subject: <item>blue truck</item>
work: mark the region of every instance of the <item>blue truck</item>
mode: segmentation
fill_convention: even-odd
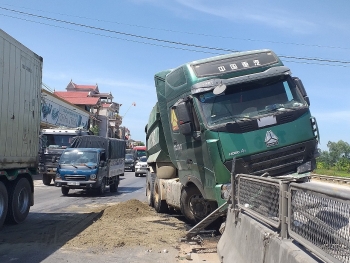
[[[61,187],[62,195],[68,195],[70,189],[78,189],[93,190],[101,195],[104,194],[106,186],[109,186],[111,192],[117,192],[120,179],[120,176],[124,175],[124,161],[126,144],[124,140],[88,135],[75,137],[70,147],[63,151],[58,164],[55,183],[55,187]]]

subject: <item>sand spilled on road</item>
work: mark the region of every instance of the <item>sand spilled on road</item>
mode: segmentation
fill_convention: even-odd
[[[145,246],[151,248],[159,247],[166,244],[170,245],[178,243],[179,239],[185,236],[185,224],[176,218],[163,214],[157,214],[154,210],[145,203],[133,199],[128,201],[111,206],[105,209],[102,216],[95,222],[75,237],[66,243],[65,248],[99,248],[104,250],[108,250],[119,247],[130,246]]]

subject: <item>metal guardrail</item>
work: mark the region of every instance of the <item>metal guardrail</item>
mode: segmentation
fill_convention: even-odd
[[[324,181],[333,182],[341,184],[345,184],[350,185],[350,178],[344,177],[340,177],[325,175],[312,174],[311,177],[312,179],[316,179]]]
[[[260,177],[249,175],[237,174],[239,175],[232,175],[232,204],[238,212],[243,211],[255,218],[268,224],[276,229],[281,238],[292,238],[304,246],[322,260],[326,262],[341,262],[350,263],[350,191],[346,188],[339,188],[335,189],[334,186],[322,185],[313,182],[297,183],[293,180],[289,179],[276,179]]]
[[[350,262],[350,191],[345,192],[341,191],[335,191],[327,186],[321,188],[319,184],[309,183],[301,184],[291,183],[289,188],[288,203],[288,231],[289,235],[312,251],[324,260],[330,262]]]
[[[281,203],[280,201],[282,193],[281,192],[282,187],[279,185],[282,183],[275,180],[270,180],[266,178],[262,179],[255,176],[246,175],[238,177],[238,189],[237,204],[239,208],[244,210],[248,213],[273,226],[277,228],[280,226],[280,217]]]

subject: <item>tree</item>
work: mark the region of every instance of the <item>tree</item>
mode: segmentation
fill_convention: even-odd
[[[341,171],[345,171],[350,172],[350,144],[341,140],[337,142],[333,142],[329,141],[327,144],[329,151],[321,151],[320,149],[320,155],[317,159],[317,167],[323,169],[331,169],[332,167],[336,170]]]
[[[99,127],[96,125],[92,127],[91,126],[90,131],[93,132],[94,135],[98,135],[99,133]]]
[[[337,142],[333,142],[329,141],[327,144],[328,149],[329,147],[329,155],[331,164],[334,165],[343,157],[347,158],[348,160],[350,157],[350,146],[348,143],[341,140]]]

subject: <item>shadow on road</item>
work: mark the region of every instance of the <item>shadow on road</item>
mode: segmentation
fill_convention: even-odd
[[[0,262],[23,262],[34,263],[41,262],[46,258],[62,247],[65,243],[76,236],[90,225],[97,219],[102,216],[103,211],[96,211],[98,212],[82,213],[35,213],[31,212],[29,216],[24,223],[17,225],[4,225],[0,232]]]

